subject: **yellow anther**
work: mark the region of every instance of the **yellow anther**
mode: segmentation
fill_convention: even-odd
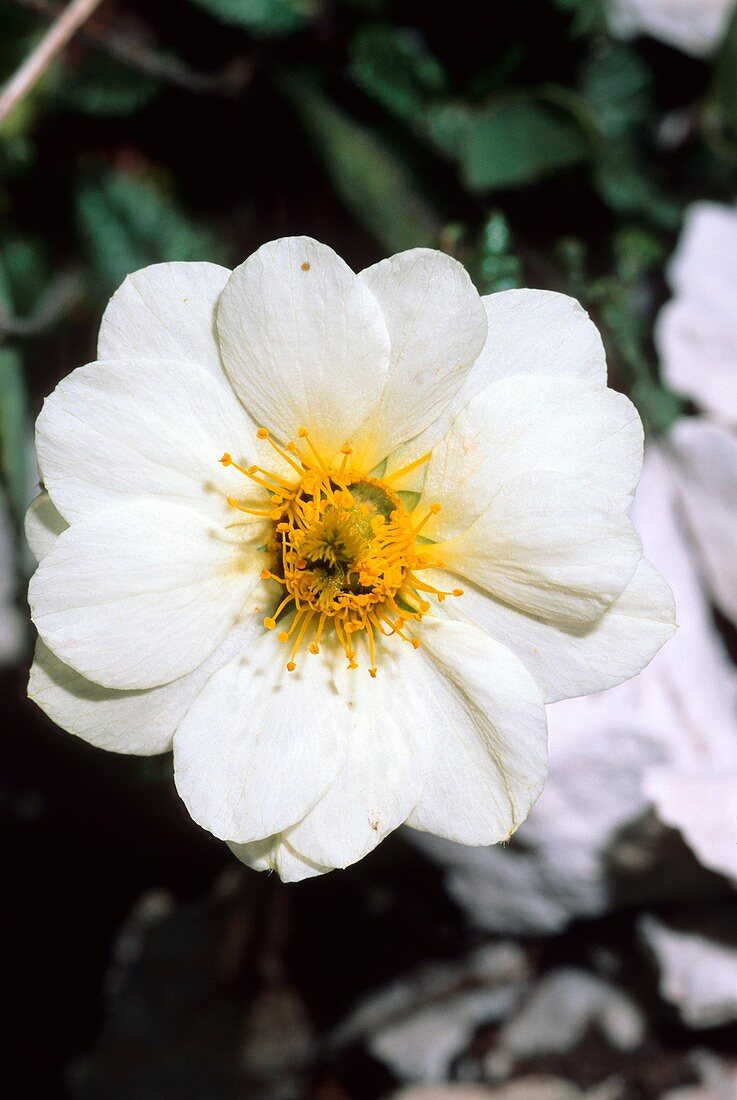
[[[415,524],[389,483],[430,459],[430,452],[385,479],[372,478],[348,465],[354,450],[347,443],[340,448],[341,461],[334,466],[328,463],[312,442],[307,427],[299,426],[296,436],[307,444],[301,449],[293,440],[282,446],[272,440],[266,427],[257,429],[257,439],[266,441],[297,475],[292,482],[261,465],[240,466],[227,451],[220,459],[223,466],[231,466],[250,480],[249,490],[269,494],[257,508],[249,508],[235,496],[226,497],[230,507],[273,522],[263,542],[271,564],[259,571],[261,579],[279,584],[282,598],[274,611],[263,619],[264,629],[276,630],[282,613],[290,615],[288,628],[277,632],[279,643],[291,642],[286,669],[294,672],[301,646],[314,655],[319,654],[323,631],[331,628],[344,653],[349,670],[358,667],[356,638],[366,645],[370,677],[377,676],[379,647],[389,644],[385,639],[396,637],[417,649],[421,642],[403,631],[408,622],[419,622],[431,609],[430,598],[442,601],[447,593],[417,579],[420,571],[436,566],[433,543],[419,546],[418,533],[440,510],[440,503],[432,502],[423,518]],[[454,589],[452,595],[462,595],[462,589]]]

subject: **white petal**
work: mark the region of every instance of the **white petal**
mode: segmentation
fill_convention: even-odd
[[[230,274],[229,269],[207,262],[169,262],[149,266],[129,275],[110,300],[102,319],[98,342],[98,359],[168,359],[195,362],[217,376],[222,376],[223,372],[215,329],[215,312],[218,300]]]
[[[373,411],[383,390],[389,363],[389,337],[379,304],[361,279],[328,247],[305,237],[279,239],[263,246],[233,272],[222,295],[217,320],[223,360],[236,391],[253,418],[285,441],[296,437],[300,425],[307,428],[327,459],[340,449]]]
[[[737,208],[703,200],[688,207],[681,236],[676,249],[668,265],[667,277],[677,296],[690,296],[698,299],[705,305],[716,299],[725,309],[730,301],[730,288],[737,283]]]
[[[31,503],[26,513],[24,524],[25,536],[31,551],[37,562],[42,560],[54,544],[58,536],[69,526],[56,508],[47,492],[42,491]]]
[[[74,524],[60,535],[31,580],[29,598],[34,622],[47,646],[63,661],[97,683],[117,689],[137,689],[161,685],[192,671],[220,645],[258,579],[261,556],[255,549],[192,511],[162,502],[135,501],[100,511]]]
[[[556,379],[575,378],[604,385],[606,381],[606,360],[601,335],[577,299],[555,292],[532,289],[514,289],[486,296],[483,300],[487,310],[488,338],[474,369],[483,375],[485,385],[502,378],[520,374],[544,374]]]
[[[440,251],[418,248],[391,257],[361,272],[359,277],[369,288],[381,306],[391,341],[391,358],[389,372],[379,405],[372,419],[352,442],[356,458],[369,470],[401,443],[415,436],[443,414],[458,392],[473,363],[483,348],[487,332],[486,313],[481,299],[463,265]]]
[[[488,335],[483,349],[466,377],[459,393],[432,425],[413,441],[399,449],[390,459],[387,471],[397,469],[434,447],[446,434],[455,416],[478,394],[494,382],[522,374],[544,375],[553,380],[576,379],[604,386],[606,382],[606,361],[602,340],[596,327],[576,299],[550,291],[523,289],[499,292],[482,299],[487,313]],[[409,482],[399,484],[404,488],[416,488]]]
[[[142,755],[152,755],[169,751],[174,731],[187,706],[186,684],[195,673],[158,688],[139,691],[115,691],[93,683],[59,660],[39,638],[31,670],[28,689],[29,696],[56,724],[91,744],[110,751]]]
[[[726,616],[737,622],[737,436],[720,425],[696,417],[681,419],[670,432],[668,439],[670,449],[675,458],[673,469],[691,538],[697,549],[702,572],[717,604]]]
[[[265,631],[244,653],[213,676],[193,705],[174,738],[175,781],[180,794],[194,820],[220,838],[241,843],[267,838],[300,820],[327,790],[342,764],[353,715],[334,687],[331,661],[320,659],[307,656],[293,673],[285,669],[285,649],[272,632]]]
[[[515,653],[536,680],[547,702],[584,695],[609,688],[639,674],[675,630],[675,609],[670,588],[657,571],[642,558],[631,580],[621,595],[600,618],[591,623],[571,624],[548,622],[526,615],[492,598],[473,586],[465,583],[463,597],[445,601],[448,613],[477,625]],[[438,573],[428,580],[444,589],[453,588],[454,580],[448,573]]]
[[[423,780],[417,757],[423,752],[424,729],[405,710],[406,683],[416,675],[418,661],[414,649],[396,639],[390,639],[380,646],[378,676],[374,679],[361,672],[341,669],[336,676],[336,686],[346,702],[350,716],[344,762],[334,781],[318,803],[301,821],[286,832],[285,839],[302,858],[325,867],[345,867],[362,858],[392,831],[405,821],[420,797]]]
[[[640,540],[627,516],[596,492],[573,479],[543,470],[513,478],[499,489],[485,510],[465,532],[450,541],[432,546],[432,553],[452,572],[468,578],[498,599],[530,615],[565,622],[587,622],[599,617],[622,592],[633,575],[642,553]]]
[[[214,379],[200,366],[169,361],[123,361],[93,363],[76,370],[63,380],[46,400],[36,425],[36,444],[46,486],[58,510],[70,521],[130,497],[158,497],[191,507],[224,523],[233,518],[226,496],[254,495],[247,490],[251,483],[219,463],[224,450],[243,460],[254,452],[255,427],[226,383]]]
[[[659,316],[656,329],[658,346],[665,380],[673,390],[692,400],[714,417],[732,426],[737,425],[737,373],[734,366],[737,361],[737,329],[731,311],[727,316],[713,303],[705,304],[697,298],[675,298],[665,305]]]
[[[715,51],[725,31],[735,0],[615,0],[606,9],[613,35],[623,38],[629,38],[641,33],[646,33],[695,57],[706,57]]]
[[[422,621],[422,647],[417,652],[393,639],[380,641],[377,679],[340,672],[335,685],[351,703],[352,720],[343,767],[320,801],[299,823],[262,843],[233,849],[239,858],[258,869],[275,869],[286,882],[309,877],[359,860],[401,822],[467,843],[486,844],[507,838],[518,827],[541,788],[546,773],[545,712],[533,681],[510,653],[474,628],[439,619]]]
[[[424,619],[414,675],[407,680],[402,698],[396,700],[415,736],[417,763],[424,779],[421,800],[406,821],[412,827],[468,844],[490,844],[505,840],[519,827],[542,789],[547,770],[545,709],[532,677],[511,652],[476,628],[463,623],[437,619]]]
[[[694,1029],[717,1027],[733,1023],[737,1018],[737,951],[734,946],[696,933],[677,930],[662,923],[656,918],[647,914],[638,918],[638,930],[654,955],[660,971],[660,995],[676,1007],[686,1027]],[[700,1095],[711,1100],[730,1100],[735,1095],[730,1082],[725,1091],[712,1091],[711,1087]]]
[[[435,540],[450,538],[466,529],[485,509],[499,488],[514,476],[536,470],[547,470],[572,477],[627,509],[641,469],[643,441],[642,426],[637,410],[625,396],[595,384],[571,379],[552,379],[539,376],[519,375],[488,387],[459,414],[446,438],[435,449],[428,467],[422,502],[441,502],[442,510],[427,533]]]
[[[673,389],[692,399],[718,419],[733,425],[737,423],[737,325],[734,312],[734,301],[737,294],[737,210],[713,203],[703,202],[691,205],[687,213],[683,232],[669,269],[669,277],[674,289],[674,297],[660,313],[656,328],[656,338],[665,379]]]
[[[693,553],[679,520],[677,491],[670,465],[662,448],[651,443],[647,450],[643,475],[631,516],[642,538],[646,554],[672,585],[680,628],[645,673],[628,687],[629,706],[640,723],[645,720],[649,729],[660,730],[666,759],[686,768],[732,768],[737,744],[737,670],[729,659],[697,575]]]
[[[644,788],[656,807],[659,818],[668,825],[679,830],[703,866],[737,881],[737,749],[736,745],[734,767],[731,772],[687,771],[670,767],[652,768],[645,778]]]
[[[284,834],[278,834],[265,840],[244,844],[228,843],[228,847],[239,860],[254,870],[263,871],[276,871],[283,882],[295,882],[319,876],[335,869],[331,867],[321,867],[311,863],[294,851],[284,839]]]
[[[265,609],[263,587],[258,585],[257,595],[252,595],[241,619],[209,658],[191,673],[162,686],[140,691],[116,691],[91,682],[55,657],[39,638],[31,670],[28,689],[29,697],[59,726],[91,744],[109,751],[142,755],[150,755],[171,750],[174,733],[191,704],[212,674],[245,648],[262,629],[262,621]]]

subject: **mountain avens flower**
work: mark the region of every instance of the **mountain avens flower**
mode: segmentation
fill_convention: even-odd
[[[504,841],[521,825],[547,774],[545,702],[609,687],[640,671],[673,630],[670,589],[646,562],[627,515],[642,461],[642,432],[638,414],[626,397],[607,389],[604,351],[596,329],[575,301],[552,292],[511,291],[480,298],[460,263],[438,252],[416,248],[355,274],[331,249],[305,237],[266,244],[233,272],[205,263],[156,264],[127,278],[104,312],[96,362],[72,372],[46,401],[37,423],[37,452],[44,490],[29,510],[27,533],[40,563],[29,592],[39,637],[30,696],[62,727],[100,747],[133,754],[173,751],[176,785],[192,817],[252,866],[295,880],[354,863],[401,823],[469,844]]]

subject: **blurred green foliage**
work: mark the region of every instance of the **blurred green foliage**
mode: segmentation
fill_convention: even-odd
[[[159,180],[117,170],[110,170],[80,177],[74,192],[74,206],[80,238],[97,291],[111,294],[129,273],[154,262],[208,260],[215,263],[228,261],[230,249],[209,230],[199,225],[184,213]]]
[[[737,12],[714,60],[700,62],[642,38],[625,44],[610,37],[604,0],[530,0],[496,9],[493,20],[465,0],[442,10],[386,0],[182,0],[172,21],[165,6],[118,0],[77,36],[0,129],[0,466],[8,497],[19,516],[28,489],[24,437],[64,341],[83,342],[89,347],[105,300],[129,271],[156,261],[205,259],[231,264],[267,235],[304,230],[299,211],[332,210],[333,222],[355,226],[378,255],[417,246],[442,247],[466,263],[483,294],[529,284],[575,294],[594,315],[607,344],[614,383],[634,396],[650,430],[661,431],[679,414],[679,403],[661,387],[651,334],[654,318],[668,291],[662,274],[688,204],[701,197],[733,202],[737,188]],[[0,0],[0,80],[8,79],[42,34],[59,3]]]
[[[315,0],[192,0],[219,21],[250,31],[255,35],[268,37],[286,35],[308,24],[317,14],[318,6]]]
[[[345,204],[388,251],[399,251],[415,247],[436,245],[442,224],[431,206],[421,197],[410,170],[394,152],[365,126],[353,119],[326,98],[312,82],[304,76],[284,73],[279,79],[280,86],[293,105],[314,147],[318,151],[338,195]]]
[[[714,67],[711,103],[711,117],[713,125],[718,132],[723,132],[724,138],[723,147],[728,155],[737,158],[737,8],[735,8]]]

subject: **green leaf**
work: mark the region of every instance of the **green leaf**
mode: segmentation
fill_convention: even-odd
[[[279,76],[279,86],[292,103],[320,157],[339,197],[371,234],[390,252],[405,250],[413,247],[437,245],[442,226],[437,214],[417,191],[414,180],[406,164],[370,131],[338,108],[306,77],[292,73]]]
[[[380,25],[363,27],[352,39],[350,73],[354,81],[372,98],[395,116],[413,122],[420,118],[431,100],[447,93],[447,82],[445,72],[437,60],[425,47],[418,33],[407,29]]]
[[[27,502],[27,434],[28,413],[25,383],[20,357],[16,350],[8,347],[0,347],[0,468],[9,504],[18,521],[22,519]]]
[[[680,224],[682,215],[680,205],[664,193],[650,176],[648,167],[633,143],[623,138],[617,142],[608,143],[600,149],[594,173],[594,183],[602,198],[613,210],[622,215],[643,217],[653,224],[669,229],[676,229]]]
[[[478,256],[473,266],[478,269],[477,282],[481,293],[492,293],[503,290],[517,288],[522,285],[522,273],[520,261],[512,250],[511,232],[507,220],[501,211],[495,211],[490,215],[482,232],[478,248]]]
[[[242,28],[249,31],[256,36],[271,37],[287,35],[306,26],[318,13],[318,0],[189,0],[196,5],[204,9],[220,22]]]
[[[613,45],[594,54],[583,67],[581,85],[581,92],[591,108],[597,126],[603,136],[611,139],[619,137],[633,125],[640,124],[647,118],[651,105],[651,79],[648,67],[631,49],[621,45]]]
[[[717,124],[731,142],[737,142],[737,6],[730,21],[714,67],[714,75],[711,93],[711,106],[716,115]]]
[[[152,263],[166,261],[208,260],[214,262],[227,262],[228,251],[211,232],[192,221],[161,184],[153,178],[113,170],[83,179],[76,188],[75,209],[78,226],[87,251],[95,292],[107,296],[131,272]]]
[[[563,12],[571,16],[570,33],[572,37],[588,36],[603,33],[607,30],[606,13],[606,6],[609,0],[553,0],[554,6]]]
[[[669,248],[664,239],[650,230],[634,226],[625,226],[614,234],[612,244],[615,257],[617,274],[625,281],[632,283],[654,270],[662,266],[668,254]]]
[[[135,113],[150,103],[156,95],[161,85],[157,81],[110,58],[90,55],[83,65],[70,70],[65,70],[56,89],[56,101],[66,109],[94,116],[123,116]]]
[[[443,155],[452,159],[456,159],[464,145],[470,124],[474,117],[474,107],[461,101],[449,101],[449,102],[428,106],[418,119],[418,128],[423,136]]]
[[[38,239],[27,236],[15,236],[6,232],[3,241],[3,246],[0,255],[0,301],[11,315],[22,317],[32,312],[39,299],[47,288],[50,275],[45,248]]]
[[[463,177],[469,189],[482,191],[531,183],[581,162],[588,153],[588,140],[579,124],[563,110],[532,98],[521,97],[498,101],[476,114],[467,125],[461,156]]]

